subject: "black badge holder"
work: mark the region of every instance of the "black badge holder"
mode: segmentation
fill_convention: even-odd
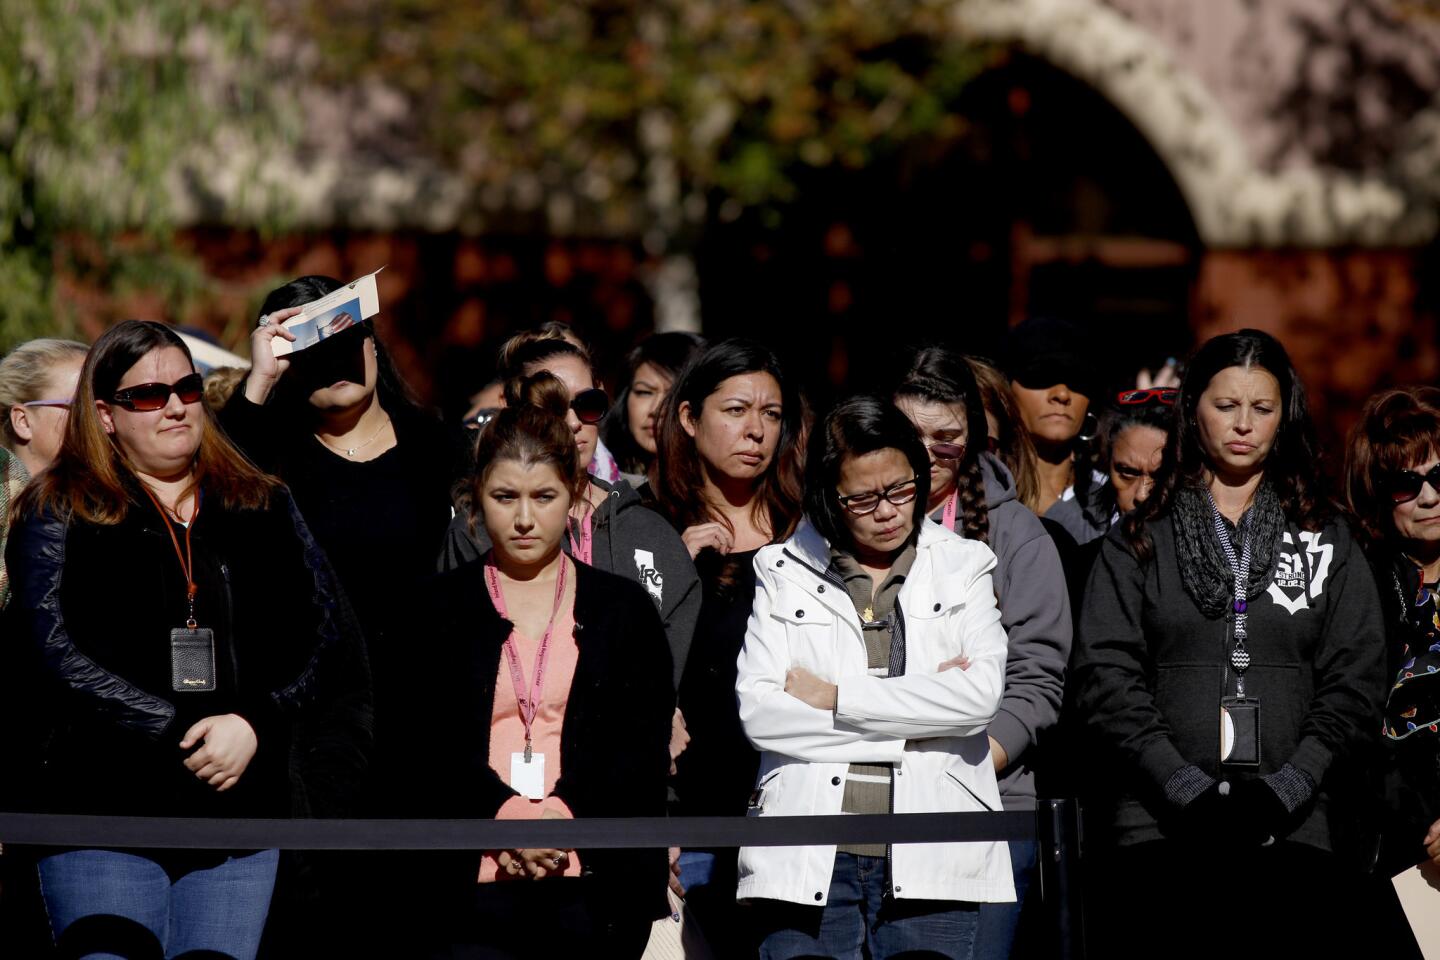
[[[1228,768],[1257,768],[1260,763],[1260,699],[1253,697],[1235,696],[1221,698],[1220,719],[1221,723],[1220,742],[1220,762]]]
[[[172,682],[172,690],[179,692],[213,692],[216,688],[216,662],[213,629],[196,627],[192,619],[187,627],[172,629],[170,635]]]

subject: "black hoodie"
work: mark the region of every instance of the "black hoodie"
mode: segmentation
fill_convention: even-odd
[[[1150,561],[1138,561],[1118,525],[1106,538],[1092,573],[1079,623],[1074,680],[1079,711],[1114,766],[1095,779],[1112,777],[1116,803],[1109,817],[1121,845],[1164,837],[1168,805],[1162,796],[1166,782],[1180,768],[1193,763],[1212,776],[1219,777],[1219,701],[1228,684],[1229,617],[1205,617],[1185,589],[1172,519],[1168,515],[1146,525],[1155,549]],[[1348,766],[1357,744],[1378,732],[1385,679],[1385,638],[1380,605],[1371,571],[1346,526],[1334,521],[1315,534],[1291,527],[1277,548],[1269,588],[1249,605],[1247,693],[1260,699],[1261,763],[1253,773],[1237,775],[1227,768],[1226,779],[1269,775],[1288,762],[1319,785],[1314,805],[1288,839],[1336,851],[1344,818],[1340,802],[1353,800],[1354,770]],[[1296,535],[1305,547],[1301,556],[1294,546]]]

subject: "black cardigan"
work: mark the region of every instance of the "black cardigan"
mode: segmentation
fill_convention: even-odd
[[[503,645],[512,628],[493,608],[483,580],[484,564],[471,563],[437,577],[415,595],[403,652],[395,643],[375,658],[377,773],[387,812],[402,817],[492,818],[515,791],[491,768],[488,742]],[[579,656],[561,730],[561,774],[553,792],[578,818],[664,816],[670,723],[675,704],[669,648],[655,605],[638,585],[629,580],[576,563],[575,623]],[[649,920],[665,913],[668,866],[664,850],[580,850],[580,861],[610,911],[643,911]],[[427,909],[456,910],[475,887],[481,856],[474,851],[426,858],[409,876],[427,889],[410,891]]]

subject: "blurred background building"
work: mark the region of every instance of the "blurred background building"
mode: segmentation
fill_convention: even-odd
[[[860,386],[885,352],[909,340],[938,339],[991,355],[1009,325],[1036,314],[1073,318],[1092,330],[1098,359],[1117,383],[1221,330],[1255,325],[1280,335],[1302,367],[1328,430],[1340,431],[1371,389],[1394,382],[1434,381],[1440,369],[1440,9],[1422,0],[921,0],[880,5],[802,0],[533,3],[523,23],[501,2],[153,4],[147,17],[88,14],[59,24],[60,3],[0,4],[29,25],[1,54],[20,78],[0,143],[9,141],[14,187],[0,174],[0,281],[33,297],[34,309],[0,314],[8,341],[51,322],[93,332],[121,315],[159,316],[209,331],[228,346],[241,345],[266,287],[304,272],[349,278],[382,266],[383,326],[407,372],[435,403],[453,410],[489,377],[490,351],[515,328],[554,318],[575,324],[608,364],[652,326],[765,337],[801,367],[817,400]],[[162,156],[113,156],[102,133]],[[12,261],[20,248],[36,250],[32,280]]]

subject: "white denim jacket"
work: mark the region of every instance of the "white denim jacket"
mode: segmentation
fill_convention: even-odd
[[[869,677],[860,620],[844,587],[826,577],[830,546],[806,520],[787,542],[763,548],[756,556],[757,588],[744,646],[738,659],[737,697],[744,731],[762,755],[752,816],[839,815],[849,763],[893,763],[896,813],[1001,810],[1001,803],[986,732],[1002,696],[1007,647],[990,575],[996,560],[986,545],[962,538],[927,519],[920,530],[914,563],[898,595],[906,648],[904,676],[890,678]],[[892,848],[891,891],[896,898],[1012,903],[1015,897],[1007,844],[1002,841],[897,845]],[[827,901],[837,847],[829,846],[742,848],[739,857],[738,898],[768,898],[820,906]],[[793,667],[802,667],[839,687],[835,711],[816,709],[784,691],[786,672]],[[968,669],[936,670],[940,664],[963,654],[971,660]]]

